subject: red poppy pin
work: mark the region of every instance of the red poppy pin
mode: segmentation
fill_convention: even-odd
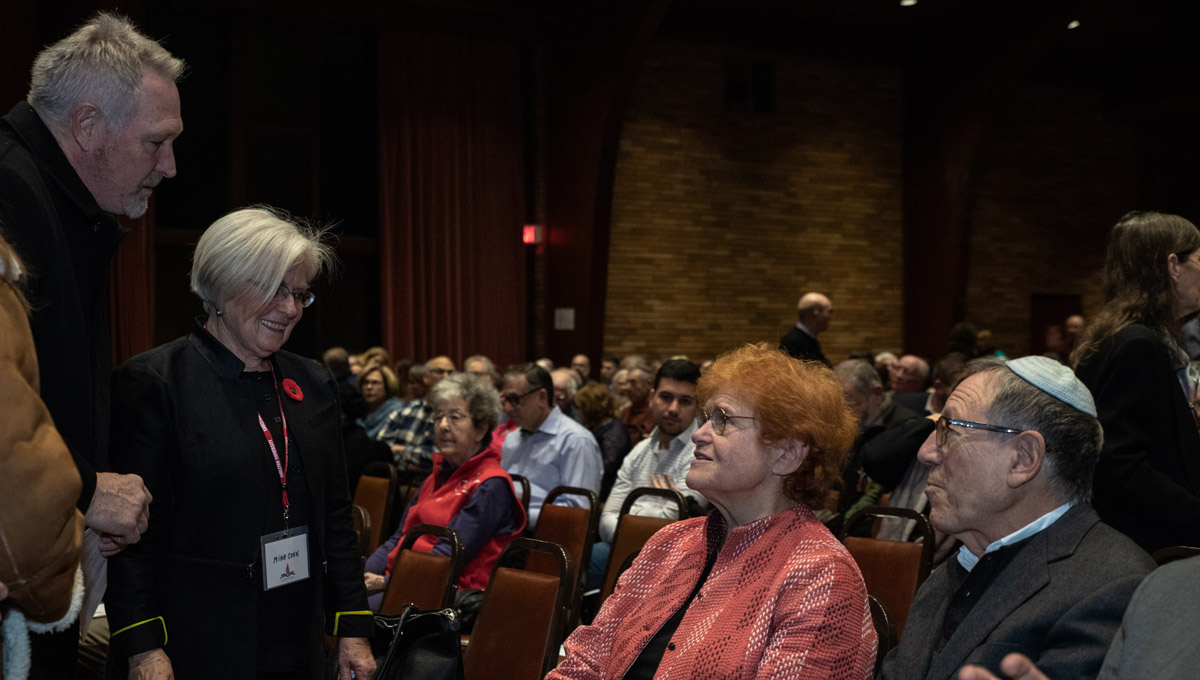
[[[303,400],[303,393],[297,383],[291,379],[284,379],[282,382],[282,386],[285,393],[289,398],[299,402]]]

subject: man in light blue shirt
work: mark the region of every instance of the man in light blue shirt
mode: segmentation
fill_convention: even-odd
[[[593,435],[581,425],[563,414],[553,401],[553,383],[548,371],[534,364],[528,364],[510,370],[505,374],[501,393],[502,405],[507,416],[518,428],[506,437],[502,449],[501,465],[507,472],[524,476],[530,481],[529,526],[535,527],[544,500],[549,491],[559,486],[581,487],[599,494],[603,465],[599,447]],[[557,504],[580,506],[579,497],[565,496]]]
[[[880,678],[950,680],[966,663],[981,666],[996,674],[1006,653],[1019,650],[1029,655],[1049,677],[1095,677],[1136,587],[1154,566],[1151,558],[1127,537],[1101,522],[1090,504],[1092,477],[1103,437],[1091,394],[1066,366],[1046,357],[1028,357],[1008,362],[983,359],[969,363],[963,379],[949,396],[935,430],[921,448],[917,458],[930,468],[926,488],[933,527],[962,541],[960,553],[936,570],[916,592],[899,645],[886,656]]]

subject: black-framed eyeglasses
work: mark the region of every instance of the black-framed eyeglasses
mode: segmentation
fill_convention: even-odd
[[[703,426],[706,422],[711,422],[713,432],[718,435],[723,435],[727,422],[731,419],[744,419],[755,420],[755,416],[731,415],[721,407],[716,407],[715,411],[711,414],[705,409],[700,409],[700,425]]]
[[[293,298],[298,306],[302,308],[308,308],[315,301],[316,297],[314,293],[308,289],[297,289],[293,290],[284,285],[280,285],[272,299],[276,302],[283,302],[289,297]]]
[[[946,416],[940,416],[936,422],[935,432],[936,434],[936,444],[940,447],[944,447],[946,444],[949,427],[951,425],[1005,434],[1020,434],[1023,430],[988,424],[970,421],[947,418]]]
[[[543,388],[539,387],[531,390],[523,394],[517,395],[507,394],[501,395],[501,399],[512,406],[517,406],[524,398],[541,390]]]

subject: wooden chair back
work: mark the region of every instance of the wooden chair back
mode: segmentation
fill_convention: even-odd
[[[841,539],[857,563],[862,574],[869,594],[875,596],[890,610],[897,638],[901,638],[911,604],[916,592],[931,570],[934,548],[934,533],[928,519],[915,511],[904,508],[890,508],[871,506],[857,512],[848,520],[843,528]],[[915,520],[916,530],[923,537],[920,542],[895,541],[873,538],[846,536],[847,532],[861,517],[896,517]]]
[[[398,485],[398,474],[395,466],[391,463],[372,461],[365,466],[354,496],[353,503],[362,507],[367,511],[370,521],[368,536],[368,548],[365,555],[369,556],[379,545],[381,532],[391,530],[396,493]]]
[[[458,534],[453,530],[435,525],[421,524],[408,531],[400,547],[380,607],[379,614],[391,616],[400,615],[406,603],[412,603],[420,609],[442,609],[453,605],[463,562],[462,547]],[[416,551],[411,548],[417,540],[427,535],[448,539],[452,553],[448,556]]]
[[[530,483],[527,477],[517,474],[510,474],[513,484],[515,494],[524,509],[527,517],[528,516],[530,492]]]
[[[677,491],[645,487],[633,490],[624,500],[610,552],[600,596],[600,605],[612,592],[618,576],[618,568],[631,553],[639,552],[649,538],[660,529],[676,520],[661,518],[640,516],[629,514],[637,499],[652,496],[663,498],[676,505],[676,518],[686,518],[686,503],[682,495]]]
[[[498,677],[514,680],[539,680],[556,665],[560,642],[560,634],[573,582],[573,566],[567,553],[560,545],[527,538],[516,538],[506,547],[493,570],[464,658],[464,680],[487,680]],[[527,569],[519,569],[504,565],[512,563],[511,551],[529,550],[529,558],[542,554],[557,567],[553,575]]]

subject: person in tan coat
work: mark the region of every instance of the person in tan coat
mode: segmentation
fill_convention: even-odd
[[[0,637],[11,638],[25,620],[33,631],[50,629],[36,624],[71,623],[79,607],[72,607],[84,519],[75,507],[82,483],[70,454],[39,395],[39,371],[28,319],[29,309],[19,286],[23,272],[20,260],[0,232],[0,471],[0,546],[0,615],[5,620]],[[6,666],[22,663],[11,653],[6,655]],[[14,650],[14,640],[5,639],[4,648]]]

